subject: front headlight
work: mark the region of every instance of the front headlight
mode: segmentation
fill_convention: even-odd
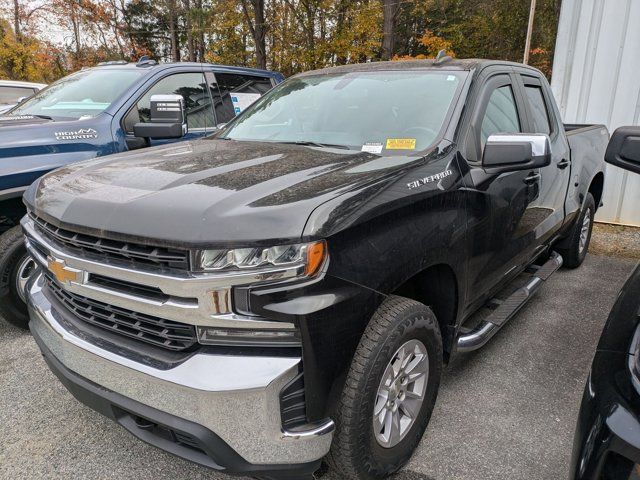
[[[299,267],[301,276],[312,276],[321,268],[326,256],[326,244],[323,240],[316,242],[266,247],[258,247],[227,249],[218,249],[202,250],[195,253],[195,269],[204,272],[218,272],[252,270],[271,269],[280,267],[285,268],[292,268]]]
[[[260,317],[251,311],[249,298],[250,288],[255,284],[263,284],[274,281],[305,279],[316,275],[325,263],[327,256],[326,241],[322,241],[267,247],[258,247],[227,249],[212,249],[196,251],[192,257],[193,271],[226,274],[234,278],[232,298],[234,313],[243,316],[249,316],[259,324]],[[298,347],[301,341],[300,332],[290,324],[281,328],[261,328],[257,323],[255,328],[231,328],[207,326],[197,326],[199,344],[225,346]],[[210,292],[217,295],[219,290]]]

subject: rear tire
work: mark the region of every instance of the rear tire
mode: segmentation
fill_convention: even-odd
[[[577,268],[582,264],[587,255],[591,237],[594,220],[595,210],[595,200],[591,193],[587,193],[583,207],[578,217],[574,226],[566,248],[558,248],[555,250],[563,256],[563,265],[568,268]]]
[[[0,316],[10,323],[22,329],[28,329],[28,323],[29,319],[26,305],[19,292],[19,288],[18,275],[28,275],[29,271],[25,269],[25,263],[29,258],[24,242],[24,238],[20,226],[15,226],[0,236]]]
[[[341,474],[341,478],[356,480],[376,480],[386,478],[406,464],[423,436],[434,407],[441,378],[443,358],[441,333],[435,316],[430,308],[418,302],[400,297],[390,296],[381,305],[371,319],[361,339],[351,364],[337,409],[336,418],[336,431],[328,460],[329,464]]]

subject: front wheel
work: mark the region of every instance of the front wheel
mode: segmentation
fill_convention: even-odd
[[[570,268],[575,268],[580,266],[586,257],[590,242],[594,220],[595,212],[595,201],[591,193],[587,193],[583,207],[578,217],[574,226],[566,248],[558,248],[555,250],[563,256],[563,266]]]
[[[339,471],[343,478],[355,480],[374,480],[386,478],[407,463],[422,437],[434,407],[441,377],[443,357],[441,335],[436,318],[430,308],[418,302],[400,297],[390,296],[376,311],[365,331],[352,361],[336,413],[336,431],[328,460],[330,465]]]
[[[28,329],[28,314],[24,295],[26,283],[36,266],[34,262],[28,254],[24,242],[24,238],[19,225],[5,232],[0,238],[0,315],[11,324],[23,329]]]

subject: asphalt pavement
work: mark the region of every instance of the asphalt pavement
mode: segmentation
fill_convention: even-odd
[[[576,417],[586,377],[601,330],[618,292],[635,265],[633,260],[590,255],[583,266],[576,270],[561,270],[549,280],[515,318],[482,350],[459,357],[447,368],[431,423],[420,446],[406,469],[396,476],[395,480],[501,480],[566,479]],[[31,336],[0,320],[0,479],[106,479],[111,478],[144,480],[227,479],[231,478],[181,460],[137,440],[122,428],[77,402],[46,367]],[[339,480],[338,476],[329,472],[322,475],[323,480]]]

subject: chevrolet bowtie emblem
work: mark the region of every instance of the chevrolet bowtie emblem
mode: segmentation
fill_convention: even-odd
[[[47,266],[49,271],[52,273],[58,282],[63,284],[72,282],[77,283],[81,283],[82,279],[82,271],[67,266],[63,260],[48,258]]]

